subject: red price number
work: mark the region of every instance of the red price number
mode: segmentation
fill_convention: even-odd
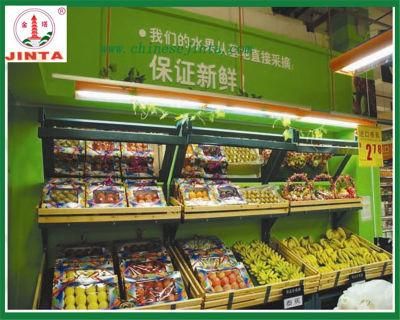
[[[372,153],[376,153],[381,154],[382,152],[382,148],[381,144],[366,144],[367,156],[367,160],[373,160],[372,157]]]

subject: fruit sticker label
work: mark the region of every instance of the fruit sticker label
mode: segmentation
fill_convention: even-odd
[[[5,25],[5,58],[7,62],[67,62],[67,8],[64,6],[5,6],[5,13],[6,18]]]
[[[362,167],[379,167],[383,166],[382,138],[381,129],[376,127],[364,126],[358,126],[357,133],[358,131],[358,139],[359,165]]]

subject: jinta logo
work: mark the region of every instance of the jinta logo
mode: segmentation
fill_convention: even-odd
[[[67,21],[66,17],[67,13],[66,7],[54,6],[28,7],[26,6],[6,6],[6,60],[10,62],[67,62],[67,37],[66,33],[67,29],[66,25]]]
[[[55,34],[55,26],[54,22],[52,18],[47,12],[40,9],[28,9],[23,12],[19,15],[15,21],[14,26],[14,34],[17,40],[25,47],[34,49],[46,46],[52,39]]]

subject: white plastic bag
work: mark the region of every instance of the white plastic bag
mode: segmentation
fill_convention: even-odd
[[[384,280],[372,280],[361,284],[357,284],[345,290],[338,300],[338,304],[335,310],[391,310],[393,307],[392,303],[393,297],[393,284]]]

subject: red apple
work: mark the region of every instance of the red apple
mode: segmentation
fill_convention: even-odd
[[[223,290],[226,291],[231,290],[231,286],[228,284],[227,284],[223,286]]]
[[[223,290],[224,289],[220,286],[216,286],[215,288],[214,286],[214,291],[217,292],[222,292]]]
[[[221,285],[224,286],[230,283],[229,278],[227,277],[225,277],[221,279]]]
[[[221,284],[221,280],[219,278],[215,277],[216,278],[212,279],[212,283],[213,287],[220,286]]]
[[[235,289],[239,289],[239,286],[237,282],[234,282],[230,284],[231,288],[237,290]]]

